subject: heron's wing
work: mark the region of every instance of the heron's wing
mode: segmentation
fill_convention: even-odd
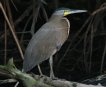
[[[23,63],[23,67],[24,71],[28,71],[30,70],[35,66],[39,64],[43,61],[50,57],[52,55],[56,52],[56,45],[55,41],[56,43],[55,31],[51,31],[49,25],[43,25],[45,26],[41,27],[41,29],[34,35],[29,43],[27,48],[25,52],[24,58],[25,58]]]
[[[65,28],[67,28],[67,26],[61,26],[65,24],[64,23],[65,20],[61,22],[59,23],[61,24],[57,23],[53,23],[51,22],[47,23],[41,27],[38,31],[32,38],[29,43],[27,48],[25,52],[25,56],[24,56],[25,58],[23,63],[23,67],[24,71],[28,71],[32,69],[35,66],[39,64],[43,61],[47,59],[54,54],[55,54],[58,49],[57,50],[58,46],[60,50],[60,48],[65,41],[67,37],[67,31],[65,34],[64,29]]]

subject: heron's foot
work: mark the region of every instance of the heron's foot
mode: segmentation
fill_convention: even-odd
[[[40,70],[39,74],[40,72],[40,78],[44,77],[45,76]]]
[[[58,80],[58,78],[53,75],[55,74],[51,74],[50,77],[52,80]]]
[[[45,75],[44,74],[40,74],[40,78],[45,77]]]

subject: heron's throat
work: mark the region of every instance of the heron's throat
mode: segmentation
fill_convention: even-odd
[[[48,20],[52,21],[50,20],[54,21],[62,19],[64,17],[61,15],[52,15],[50,19]]]

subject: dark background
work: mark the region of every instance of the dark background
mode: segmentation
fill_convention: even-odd
[[[54,68],[55,76],[59,78],[65,79],[73,81],[80,81],[100,75],[105,73],[106,65],[106,17],[106,5],[105,0],[54,0],[12,0],[0,0],[0,1],[5,9],[6,13],[9,18],[10,21],[12,21],[11,23],[14,27],[14,31],[19,40],[19,42],[24,53],[26,47],[32,36],[32,34],[36,32],[48,19],[54,11],[56,9],[62,7],[66,7],[72,9],[85,9],[89,11],[87,13],[77,14],[67,16],[70,22],[71,27],[70,30],[70,34],[68,39],[62,47],[59,52],[57,52],[54,56]],[[21,71],[23,61],[21,57],[18,49],[14,39],[10,30],[5,20],[1,10],[0,11],[0,64],[6,64],[9,59],[13,57],[16,67],[18,67]],[[41,64],[42,71],[44,74],[49,76],[49,65],[48,61],[49,60],[45,61]],[[38,74],[38,70],[36,66],[31,72]],[[103,8],[105,8],[105,9],[101,10]]]

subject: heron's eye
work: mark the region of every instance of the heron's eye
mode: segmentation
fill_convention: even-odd
[[[66,16],[70,14],[68,10],[64,10],[64,16]]]

